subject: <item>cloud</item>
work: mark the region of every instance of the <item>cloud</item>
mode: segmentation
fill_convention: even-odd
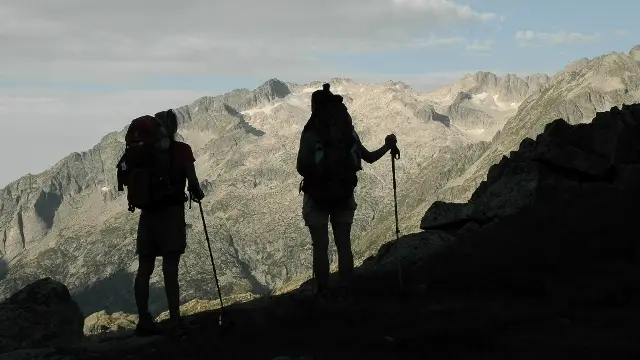
[[[553,33],[540,32],[529,30],[520,30],[516,32],[515,37],[516,41],[522,45],[526,45],[538,43],[567,44],[575,44],[596,42],[600,39],[600,35],[596,33],[592,35],[587,35],[576,32],[568,32],[564,31]]]
[[[629,35],[628,31],[624,30],[616,30],[614,33],[615,35],[620,37],[624,37]]]
[[[286,76],[297,76],[317,67],[331,72],[331,66],[319,54],[330,52],[373,51],[393,47],[434,46],[432,34],[459,26],[499,21],[499,15],[489,12],[483,12],[450,0],[326,0],[322,2],[291,0],[233,0],[176,2],[172,0],[156,0],[152,7],[142,2],[118,0],[107,1],[85,0],[64,0],[53,2],[34,0],[8,0],[0,12],[0,34],[3,46],[3,56],[0,60],[0,77],[57,81],[72,80],[111,82],[126,80],[131,81],[156,74],[195,75],[231,75],[253,76],[284,72]]]
[[[411,47],[418,48],[425,48],[441,46],[447,46],[461,44],[466,42],[465,38],[460,36],[454,37],[440,37],[430,34],[430,36],[426,38],[421,39],[417,39],[407,45]]]
[[[496,19],[497,15],[493,13],[480,13],[472,9],[467,5],[461,5],[449,0],[393,0],[393,3],[413,10],[424,11],[432,11],[448,17],[454,17],[459,19],[470,20],[490,21]],[[499,19],[504,20],[504,15]]]
[[[476,40],[471,43],[467,43],[466,48],[466,50],[471,51],[488,51],[492,49],[493,47],[493,41],[494,40],[488,39],[481,42]]]

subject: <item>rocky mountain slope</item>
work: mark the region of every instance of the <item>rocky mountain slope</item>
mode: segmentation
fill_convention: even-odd
[[[402,231],[416,229],[427,208],[436,200],[466,201],[489,168],[523,139],[542,129],[556,114],[570,112],[569,122],[583,121],[595,110],[638,98],[637,83],[640,67],[636,51],[631,54],[609,54],[589,61],[574,71],[560,73],[550,79],[543,75],[520,79],[510,76],[499,78],[483,72],[469,77],[448,89],[428,94],[418,94],[402,83],[357,84],[347,79],[332,79],[333,92],[343,94],[365,146],[374,150],[391,131],[399,137],[404,155],[398,163],[398,190]],[[310,276],[310,244],[300,216],[301,196],[297,193],[299,178],[293,166],[300,132],[308,117],[310,94],[322,83],[292,84],[273,79],[254,90],[239,89],[217,97],[205,97],[179,109],[181,116],[180,133],[196,152],[198,173],[208,191],[204,206],[224,295],[265,292]],[[133,311],[132,273],[135,269],[134,240],[137,214],[128,214],[123,193],[115,191],[115,163],[123,148],[123,131],[110,134],[88,152],[71,154],[43,174],[25,176],[0,191],[0,225],[3,257],[9,268],[0,284],[0,294],[6,296],[28,282],[49,275],[68,285],[86,315],[103,309]],[[354,226],[354,251],[361,260],[372,254],[394,234],[390,163],[386,157],[362,171],[357,196],[359,208]],[[183,301],[214,298],[216,293],[198,211],[188,211],[188,249],[180,270]],[[477,134],[505,121],[504,129],[489,142],[481,141]],[[160,288],[152,294],[154,312],[164,307],[164,294]],[[477,122],[472,121],[481,109],[490,118]],[[152,281],[161,284],[160,273]]]
[[[511,74],[501,77],[489,72],[478,72],[464,77],[453,85],[425,94],[421,98],[430,100],[439,105],[439,109],[448,117],[452,125],[464,132],[474,139],[488,141],[502,128],[507,120],[514,115],[522,101],[537,91],[548,83],[550,79],[547,74],[537,74],[521,78]]]
[[[640,255],[636,233],[637,203],[640,193],[640,146],[636,140],[640,131],[640,103],[597,113],[592,123],[572,125],[561,119],[549,123],[538,137],[524,139],[510,157],[490,168],[487,182],[478,188],[469,204],[450,206],[485,211],[465,211],[471,215],[422,231],[385,244],[377,254],[358,269],[350,302],[331,297],[326,301],[312,301],[303,287],[282,296],[266,297],[216,311],[194,314],[186,319],[183,332],[148,338],[135,338],[125,332],[87,337],[70,345],[66,331],[80,337],[77,311],[55,313],[53,321],[67,326],[32,331],[24,350],[12,351],[21,329],[32,329],[37,317],[11,317],[12,331],[0,334],[0,352],[8,359],[155,359],[159,357],[193,359],[382,359],[538,359],[542,358],[617,359],[637,358],[640,352],[637,334],[640,327]],[[20,302],[0,303],[0,315],[24,311],[50,313],[50,306],[71,307],[66,290],[45,278],[13,296]],[[102,320],[104,328],[130,328],[136,320],[125,314],[102,315],[91,318],[94,331]],[[500,196],[508,193],[514,207],[508,213]],[[491,221],[481,221],[481,217],[493,213]],[[402,277],[398,277],[398,264],[402,264]],[[521,187],[532,191],[512,192]]]

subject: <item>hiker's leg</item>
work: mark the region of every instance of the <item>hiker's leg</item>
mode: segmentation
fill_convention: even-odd
[[[157,248],[155,239],[153,214],[142,211],[139,218],[136,242],[136,253],[138,256],[138,270],[136,274],[134,285],[134,292],[138,311],[141,321],[146,322],[153,322],[148,309],[149,293],[149,288],[150,278],[154,270],[155,260],[157,253]]]
[[[328,287],[329,271],[328,246],[329,242],[328,223],[324,224],[319,224],[309,225],[309,229],[313,245],[313,268],[317,285],[319,292],[325,291]]]
[[[339,275],[342,285],[347,285],[349,282],[353,273],[354,265],[353,255],[351,245],[350,233],[352,224],[347,222],[332,222],[332,227],[334,235],[334,239],[338,255]]]
[[[351,230],[357,204],[354,197],[352,197],[345,206],[331,213],[331,222],[334,235],[334,240],[338,254],[339,276],[342,285],[348,285],[352,276],[354,268],[354,262],[350,239]]]
[[[163,271],[164,283],[170,317],[173,322],[179,322],[180,316],[179,302],[180,298],[178,276],[180,256],[185,252],[186,246],[186,227],[184,206],[169,206],[157,213],[157,220],[155,229],[158,233],[158,247],[163,259]]]
[[[165,290],[169,309],[170,317],[173,321],[179,321],[180,317],[180,311],[179,304],[180,296],[179,292],[178,271],[181,253],[171,253],[163,256],[163,271]]]
[[[139,262],[134,285],[134,293],[139,316],[141,321],[149,320],[150,316],[148,307],[149,297],[149,288],[150,278],[154,270],[155,262],[155,257],[145,256],[139,256]]]
[[[329,216],[328,212],[317,207],[309,196],[305,194],[303,201],[302,213],[305,224],[309,229],[312,240],[313,258],[313,270],[316,283],[319,292],[323,292],[328,288],[329,270],[328,247],[329,241],[328,226]]]

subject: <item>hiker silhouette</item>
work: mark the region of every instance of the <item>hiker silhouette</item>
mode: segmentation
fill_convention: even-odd
[[[148,309],[150,279],[154,270],[156,257],[162,257],[163,261],[162,270],[170,317],[170,324],[174,327],[180,326],[178,267],[181,255],[186,251],[186,240],[185,204],[188,199],[184,191],[187,184],[191,197],[199,202],[204,196],[197,177],[194,165],[195,159],[191,148],[188,144],[175,140],[178,128],[177,116],[173,110],[157,112],[154,117],[144,116],[134,120],[127,132],[127,149],[118,164],[118,177],[127,187],[130,212],[135,208],[141,208],[137,233],[136,250],[138,257],[138,270],[135,278],[134,291],[139,318],[136,334],[142,336],[157,334],[159,332]],[[165,138],[169,142],[163,145]]]
[[[324,84],[322,89],[312,93],[311,102],[311,115],[301,134],[296,169],[303,178],[299,190],[304,193],[302,208],[303,219],[310,232],[313,248],[313,270],[316,283],[316,295],[323,297],[329,295],[329,264],[328,253],[329,237],[328,224],[331,223],[338,255],[340,285],[338,290],[342,293],[348,292],[354,268],[354,264],[350,234],[355,212],[357,208],[354,192],[358,182],[357,171],[362,170],[361,160],[371,164],[379,160],[389,151],[399,154],[396,137],[392,134],[386,136],[384,145],[375,151],[369,151],[362,145],[342,96],[334,94],[330,91],[330,84]]]

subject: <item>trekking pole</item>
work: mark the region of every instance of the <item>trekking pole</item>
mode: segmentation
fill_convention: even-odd
[[[394,200],[395,213],[396,235],[396,240],[399,240],[399,232],[400,234],[399,226],[398,213],[397,194],[396,173],[395,160],[400,158],[399,150],[395,149],[391,151],[392,169],[393,184]]]
[[[396,173],[395,160],[400,158],[400,153],[399,148],[395,147],[391,150],[392,170],[393,185],[394,199],[395,221],[396,229],[395,228],[396,236],[396,243],[399,244],[399,236],[400,232],[399,228],[398,211],[397,194]],[[403,290],[402,271],[402,262],[401,255],[399,255],[398,262],[398,271],[400,292],[404,291]]]
[[[224,311],[224,307],[220,288],[213,256],[211,247],[210,240],[207,229],[201,201],[195,201],[198,203],[201,217],[203,224],[204,231],[208,247],[211,262],[212,266],[218,294],[221,306],[221,310],[220,315],[218,320],[220,327],[222,324],[222,314]]]

